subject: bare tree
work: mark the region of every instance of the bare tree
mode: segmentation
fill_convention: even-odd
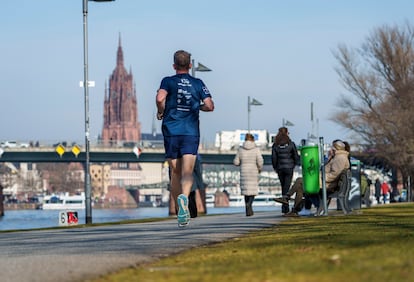
[[[42,177],[48,180],[50,187],[50,192],[64,192],[75,193],[79,192],[82,187],[83,183],[80,181],[80,177],[78,176],[76,168],[73,168],[70,164],[66,163],[41,163],[37,165],[42,174]]]
[[[414,151],[414,27],[407,22],[402,26],[384,26],[374,29],[360,48],[349,48],[342,44],[333,54],[339,63],[336,70],[347,93],[342,95],[338,103],[339,109],[332,119],[356,134],[357,140],[353,141],[364,143],[375,149],[374,153],[402,172],[404,179],[414,171],[413,155]]]

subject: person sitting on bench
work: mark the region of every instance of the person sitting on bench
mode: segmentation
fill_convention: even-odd
[[[327,193],[329,195],[338,190],[338,184],[339,176],[344,169],[350,169],[349,152],[345,149],[345,145],[343,141],[339,140],[335,140],[332,145],[329,155],[328,160],[325,166],[325,178]],[[302,177],[299,177],[285,195],[279,198],[273,199],[277,202],[284,204],[288,204],[291,197],[295,194],[295,203],[292,209],[289,213],[285,214],[285,216],[298,216],[298,214],[302,209],[303,204],[302,203],[304,194],[303,183]],[[318,193],[314,195],[304,195],[309,198],[318,210],[320,203],[319,199],[320,197]]]

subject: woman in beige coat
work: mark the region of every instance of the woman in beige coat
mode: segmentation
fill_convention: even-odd
[[[253,135],[247,132],[243,145],[239,149],[233,161],[234,165],[240,166],[240,182],[241,194],[244,195],[246,208],[246,216],[252,216],[253,214],[252,204],[255,196],[258,194],[258,176],[263,167],[264,160],[259,148],[255,144]]]

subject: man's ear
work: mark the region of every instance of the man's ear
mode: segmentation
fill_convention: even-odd
[[[173,64],[173,69],[176,70],[177,70],[177,68],[175,64]]]

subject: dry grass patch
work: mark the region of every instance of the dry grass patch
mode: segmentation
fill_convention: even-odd
[[[111,275],[100,277],[96,281],[239,281],[293,281],[297,282],[352,281],[410,281],[414,275],[414,204],[396,204],[367,209],[355,215],[299,218],[287,219],[277,226],[249,234],[249,235],[218,244],[197,248],[151,263],[120,271]]]

